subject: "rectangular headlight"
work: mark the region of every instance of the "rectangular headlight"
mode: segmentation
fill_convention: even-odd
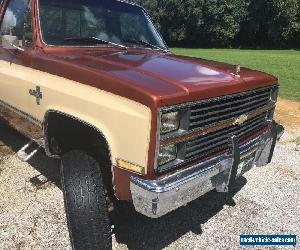
[[[161,125],[160,132],[161,134],[165,134],[170,132],[175,131],[179,129],[179,112],[171,112],[169,113],[163,113],[161,116]]]
[[[173,144],[171,145],[160,147],[158,159],[158,165],[161,166],[170,162],[176,159],[177,157],[177,145]]]

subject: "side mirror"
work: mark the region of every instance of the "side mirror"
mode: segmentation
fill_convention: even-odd
[[[16,36],[8,35],[3,35],[2,38],[2,46],[4,49],[13,50],[24,51],[24,49],[22,49],[19,45],[19,41],[17,37]]]

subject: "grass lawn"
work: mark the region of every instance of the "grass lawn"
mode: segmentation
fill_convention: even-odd
[[[234,64],[239,64],[242,66],[270,73],[278,77],[279,77],[280,87],[280,97],[287,99],[300,101],[300,51],[292,50],[251,50],[229,49],[189,49],[173,48],[172,50],[175,54],[208,59]]]

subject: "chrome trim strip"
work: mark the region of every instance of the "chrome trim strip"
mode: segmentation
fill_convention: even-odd
[[[0,101],[0,106],[4,107],[22,117],[28,120],[34,124],[40,127],[41,128],[43,127],[43,123],[39,120],[35,118],[29,114],[20,110],[9,104],[1,100]]]
[[[161,128],[161,113],[159,108],[157,115],[157,123],[156,140],[155,154],[154,165],[154,169],[156,172],[158,165],[158,160],[160,148],[160,142],[161,132],[160,134]]]
[[[24,112],[1,100],[0,101],[0,118],[4,120],[7,125],[13,128],[20,133],[24,135],[24,136],[42,146],[44,145],[43,140],[44,135],[43,132],[43,127],[42,123],[30,115]]]

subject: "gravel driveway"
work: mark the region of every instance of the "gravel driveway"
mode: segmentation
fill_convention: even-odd
[[[300,152],[295,150],[296,146],[296,139],[300,137],[300,130],[286,133],[276,149],[273,163],[263,168],[255,168],[239,179],[235,187],[235,192],[229,197],[212,192],[182,208],[158,220],[152,220],[136,213],[130,205],[124,205],[123,215],[111,214],[114,222],[114,249],[240,249],[239,244],[239,234],[297,234],[299,240],[300,232]],[[59,178],[58,162],[47,158],[41,153],[28,164],[20,162],[14,154],[27,140],[10,129],[0,124],[0,249],[70,249],[68,234],[65,219],[62,193],[60,189]],[[254,249],[249,246],[244,249]],[[299,242],[296,249],[300,249]],[[276,249],[272,247],[263,249]],[[287,246],[281,249],[289,249]]]

